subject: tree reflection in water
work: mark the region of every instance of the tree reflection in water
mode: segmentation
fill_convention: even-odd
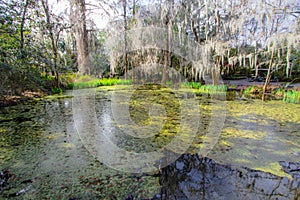
[[[236,168],[229,166],[217,164],[216,162],[208,158],[202,158],[198,155],[184,154],[178,160],[162,170],[162,174],[160,178],[160,183],[162,187],[161,193],[154,198],[161,199],[198,199],[252,199],[299,199],[300,195],[300,163],[296,163],[280,162],[285,172],[291,175],[292,179],[285,177],[279,177],[270,173],[267,173],[242,167]]]

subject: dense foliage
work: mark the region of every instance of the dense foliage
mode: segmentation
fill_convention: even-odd
[[[299,13],[300,5],[298,1],[282,0],[255,2],[248,0],[238,1],[206,0],[170,0],[145,2],[137,0],[120,0],[111,2],[82,0],[78,1],[19,0],[3,0],[0,4],[0,94],[20,94],[26,90],[42,90],[60,92],[59,88],[67,87],[69,83],[65,83],[64,74],[77,72],[84,75],[92,75],[98,78],[120,76],[129,79],[128,71],[138,66],[149,63],[156,62],[180,71],[190,81],[203,81],[206,75],[210,75],[214,84],[218,84],[220,76],[229,78],[236,77],[252,76],[256,79],[266,76],[268,67],[272,76],[281,81],[292,81],[300,77],[299,36]],[[149,50],[137,50],[129,52],[129,47],[137,38],[140,29],[149,26],[163,27],[168,31],[164,37],[169,41],[166,45],[166,49],[172,50],[172,42],[182,47],[181,52],[188,52],[189,45],[193,43],[193,49],[201,52],[198,56],[196,61],[183,58],[175,52],[169,51],[156,47],[157,51]],[[118,34],[118,42],[123,43],[108,50],[105,45],[108,37]],[[109,20],[108,25],[100,28],[96,24],[102,21],[105,17]],[[165,68],[159,72],[164,80],[169,76]],[[141,68],[148,73],[149,69]],[[263,75],[260,70],[265,70]]]

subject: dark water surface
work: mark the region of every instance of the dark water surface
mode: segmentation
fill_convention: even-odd
[[[218,117],[224,115],[225,122],[214,147],[205,157],[201,158],[202,148],[208,136],[206,133],[214,120],[213,116],[219,109],[224,111],[224,105],[217,101],[213,101],[207,96],[195,96],[185,91],[175,97],[171,91],[138,92],[130,99],[129,106],[124,99],[124,107],[129,109],[128,114],[134,123],[128,125],[118,123],[127,119],[118,118],[114,109],[120,109],[123,105],[121,101],[113,108],[113,91],[109,88],[71,92],[74,98],[48,99],[0,109],[0,199],[12,198],[19,199],[299,199],[300,169],[300,105],[273,101],[263,102],[256,100],[243,101],[235,100],[226,102],[226,116],[222,111]],[[153,156],[172,158],[167,166],[161,167],[158,160],[150,160],[147,166],[140,166],[143,160],[133,162],[125,155],[123,160],[115,155],[119,153],[101,145],[106,139],[127,152],[136,152],[145,155],[158,149],[165,149]],[[193,97],[199,104],[200,115],[195,119],[193,111],[195,107],[188,107],[189,111],[183,114],[177,108]],[[178,134],[182,134],[181,140],[189,145],[179,142],[178,149],[165,148]],[[191,120],[191,127],[180,126],[185,119]],[[191,141],[184,136],[190,132],[196,132]],[[104,139],[90,133],[99,131],[105,135]],[[146,125],[150,126],[149,132],[141,128]],[[120,94],[127,93],[127,89],[120,89]],[[128,135],[125,130],[132,130],[132,135]],[[184,155],[177,153],[187,148]],[[121,117],[127,113],[117,112]],[[135,134],[139,134],[143,136],[137,139]],[[156,106],[148,107],[154,102]],[[131,172],[142,172],[137,174]]]

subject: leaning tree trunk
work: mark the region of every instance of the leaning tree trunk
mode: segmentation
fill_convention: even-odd
[[[269,64],[269,66],[266,79],[265,83],[263,87],[262,100],[263,102],[265,99],[265,94],[270,83],[271,75],[271,69],[273,64],[274,52],[274,48],[273,46],[271,56]]]

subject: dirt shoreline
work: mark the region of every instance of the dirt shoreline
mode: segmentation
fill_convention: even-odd
[[[230,85],[241,86],[252,86],[250,85],[259,86],[263,86],[264,84],[264,82],[251,82],[246,79],[242,79],[238,80],[223,80],[224,84],[230,86]],[[270,82],[270,87],[272,88],[276,87],[279,88],[283,88],[285,87],[293,89],[300,90],[300,83],[289,84],[285,82]]]
[[[25,101],[37,99],[35,98],[42,98],[48,95],[40,91],[38,92],[26,91],[19,95],[6,95],[0,96],[0,107],[4,107],[16,105]]]

